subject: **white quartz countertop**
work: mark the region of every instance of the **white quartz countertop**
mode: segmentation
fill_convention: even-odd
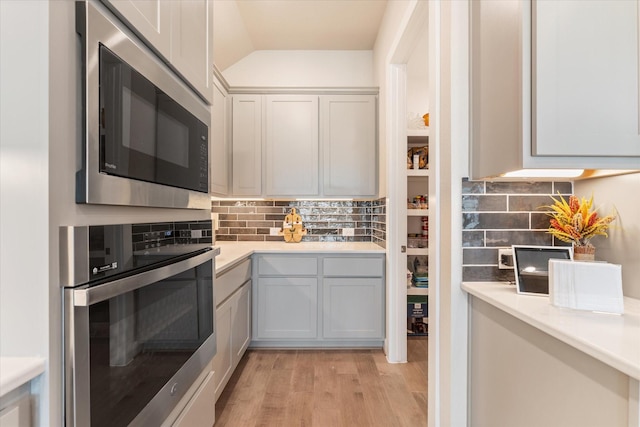
[[[525,322],[635,379],[640,380],[640,300],[624,297],[624,314],[620,315],[600,313],[556,307],[551,304],[547,296],[518,295],[514,286],[503,282],[463,282],[462,287],[468,293],[504,311]]]
[[[221,253],[216,258],[216,274],[220,274],[232,267],[239,262],[255,253],[347,253],[351,252],[356,253],[376,253],[385,254],[385,249],[374,243],[368,242],[310,242],[288,243],[284,242],[216,242],[215,246],[221,248]]]
[[[1,397],[25,384],[44,372],[45,362],[44,358],[28,357],[0,357],[0,397]]]

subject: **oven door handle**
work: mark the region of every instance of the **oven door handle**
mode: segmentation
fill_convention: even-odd
[[[97,286],[84,289],[77,289],[73,291],[74,306],[81,307],[88,306],[140,288],[165,279],[200,265],[214,258],[219,253],[219,249],[205,252],[178,262],[116,280]]]

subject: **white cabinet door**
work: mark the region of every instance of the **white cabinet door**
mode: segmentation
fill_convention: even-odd
[[[131,27],[168,60],[170,59],[171,53],[171,3],[164,0],[102,0],[105,4],[123,19]]]
[[[11,402],[8,406],[4,407],[0,410],[0,426],[5,427],[32,427],[31,406],[31,400],[33,397],[27,393],[20,392],[21,397],[16,400],[7,400]]]
[[[213,45],[212,40],[213,6],[211,0],[185,0],[171,2],[172,6],[171,25],[171,54],[170,61],[187,80],[210,104],[213,100]]]
[[[202,426],[206,427],[214,425],[215,421],[215,384],[213,372],[209,372],[202,383],[198,388],[194,395],[190,400],[186,407],[172,426],[173,427],[187,427]]]
[[[315,196],[319,194],[318,187],[318,175],[319,171],[318,162],[318,97],[314,95],[274,95],[266,97],[266,139],[265,143],[266,191],[266,196]]]
[[[215,395],[216,399],[219,397],[232,374],[233,370],[232,334],[233,322],[233,309],[234,303],[231,298],[216,307],[216,341],[217,351],[212,363],[213,365],[215,388]]]
[[[640,156],[639,44],[639,6],[637,1],[593,0],[582,2],[564,1],[533,1],[533,62],[534,94],[533,127],[534,131],[533,150],[535,155],[628,156]]]
[[[257,285],[257,316],[254,320],[257,326],[256,339],[280,339],[284,340],[301,339],[315,339],[317,335],[317,288],[318,278],[284,277],[259,277]]]
[[[232,122],[232,184],[234,196],[262,196],[262,97],[258,95],[233,95]]]
[[[183,0],[177,1],[155,0],[101,0],[114,12],[153,49],[163,56],[208,103],[213,103],[213,46],[212,41],[213,5],[211,0]]]
[[[251,339],[251,281],[247,281],[236,293],[234,303],[234,309],[232,327],[232,351],[234,359],[234,368],[238,364],[248,346]]]
[[[251,311],[250,307],[251,301],[251,262],[246,260],[216,278],[216,321],[217,353],[213,360],[213,365],[215,385],[215,400],[219,398],[248,346],[251,332]]]
[[[323,193],[327,196],[375,196],[377,187],[377,160],[376,97],[372,95],[326,95],[320,97],[321,107],[320,111],[321,123],[321,142],[323,157]]]
[[[229,163],[231,159],[229,153],[228,105],[228,98],[225,90],[214,84],[213,89],[212,121],[211,128],[210,151],[209,156],[210,178],[210,193],[215,195],[224,196],[228,195],[229,187]]]

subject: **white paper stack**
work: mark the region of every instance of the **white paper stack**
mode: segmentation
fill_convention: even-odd
[[[624,310],[621,274],[621,265],[597,262],[584,262],[554,259],[549,259],[549,295],[551,303],[556,306],[582,310],[587,310],[622,314]]]

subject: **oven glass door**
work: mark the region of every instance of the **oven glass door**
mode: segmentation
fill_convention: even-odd
[[[208,193],[208,129],[206,125],[107,48],[100,45],[100,153],[99,164],[101,173]]]
[[[210,260],[198,266],[140,288],[117,295],[88,306],[90,370],[90,412],[91,426],[126,426],[134,420],[214,332],[213,313],[213,261]]]

